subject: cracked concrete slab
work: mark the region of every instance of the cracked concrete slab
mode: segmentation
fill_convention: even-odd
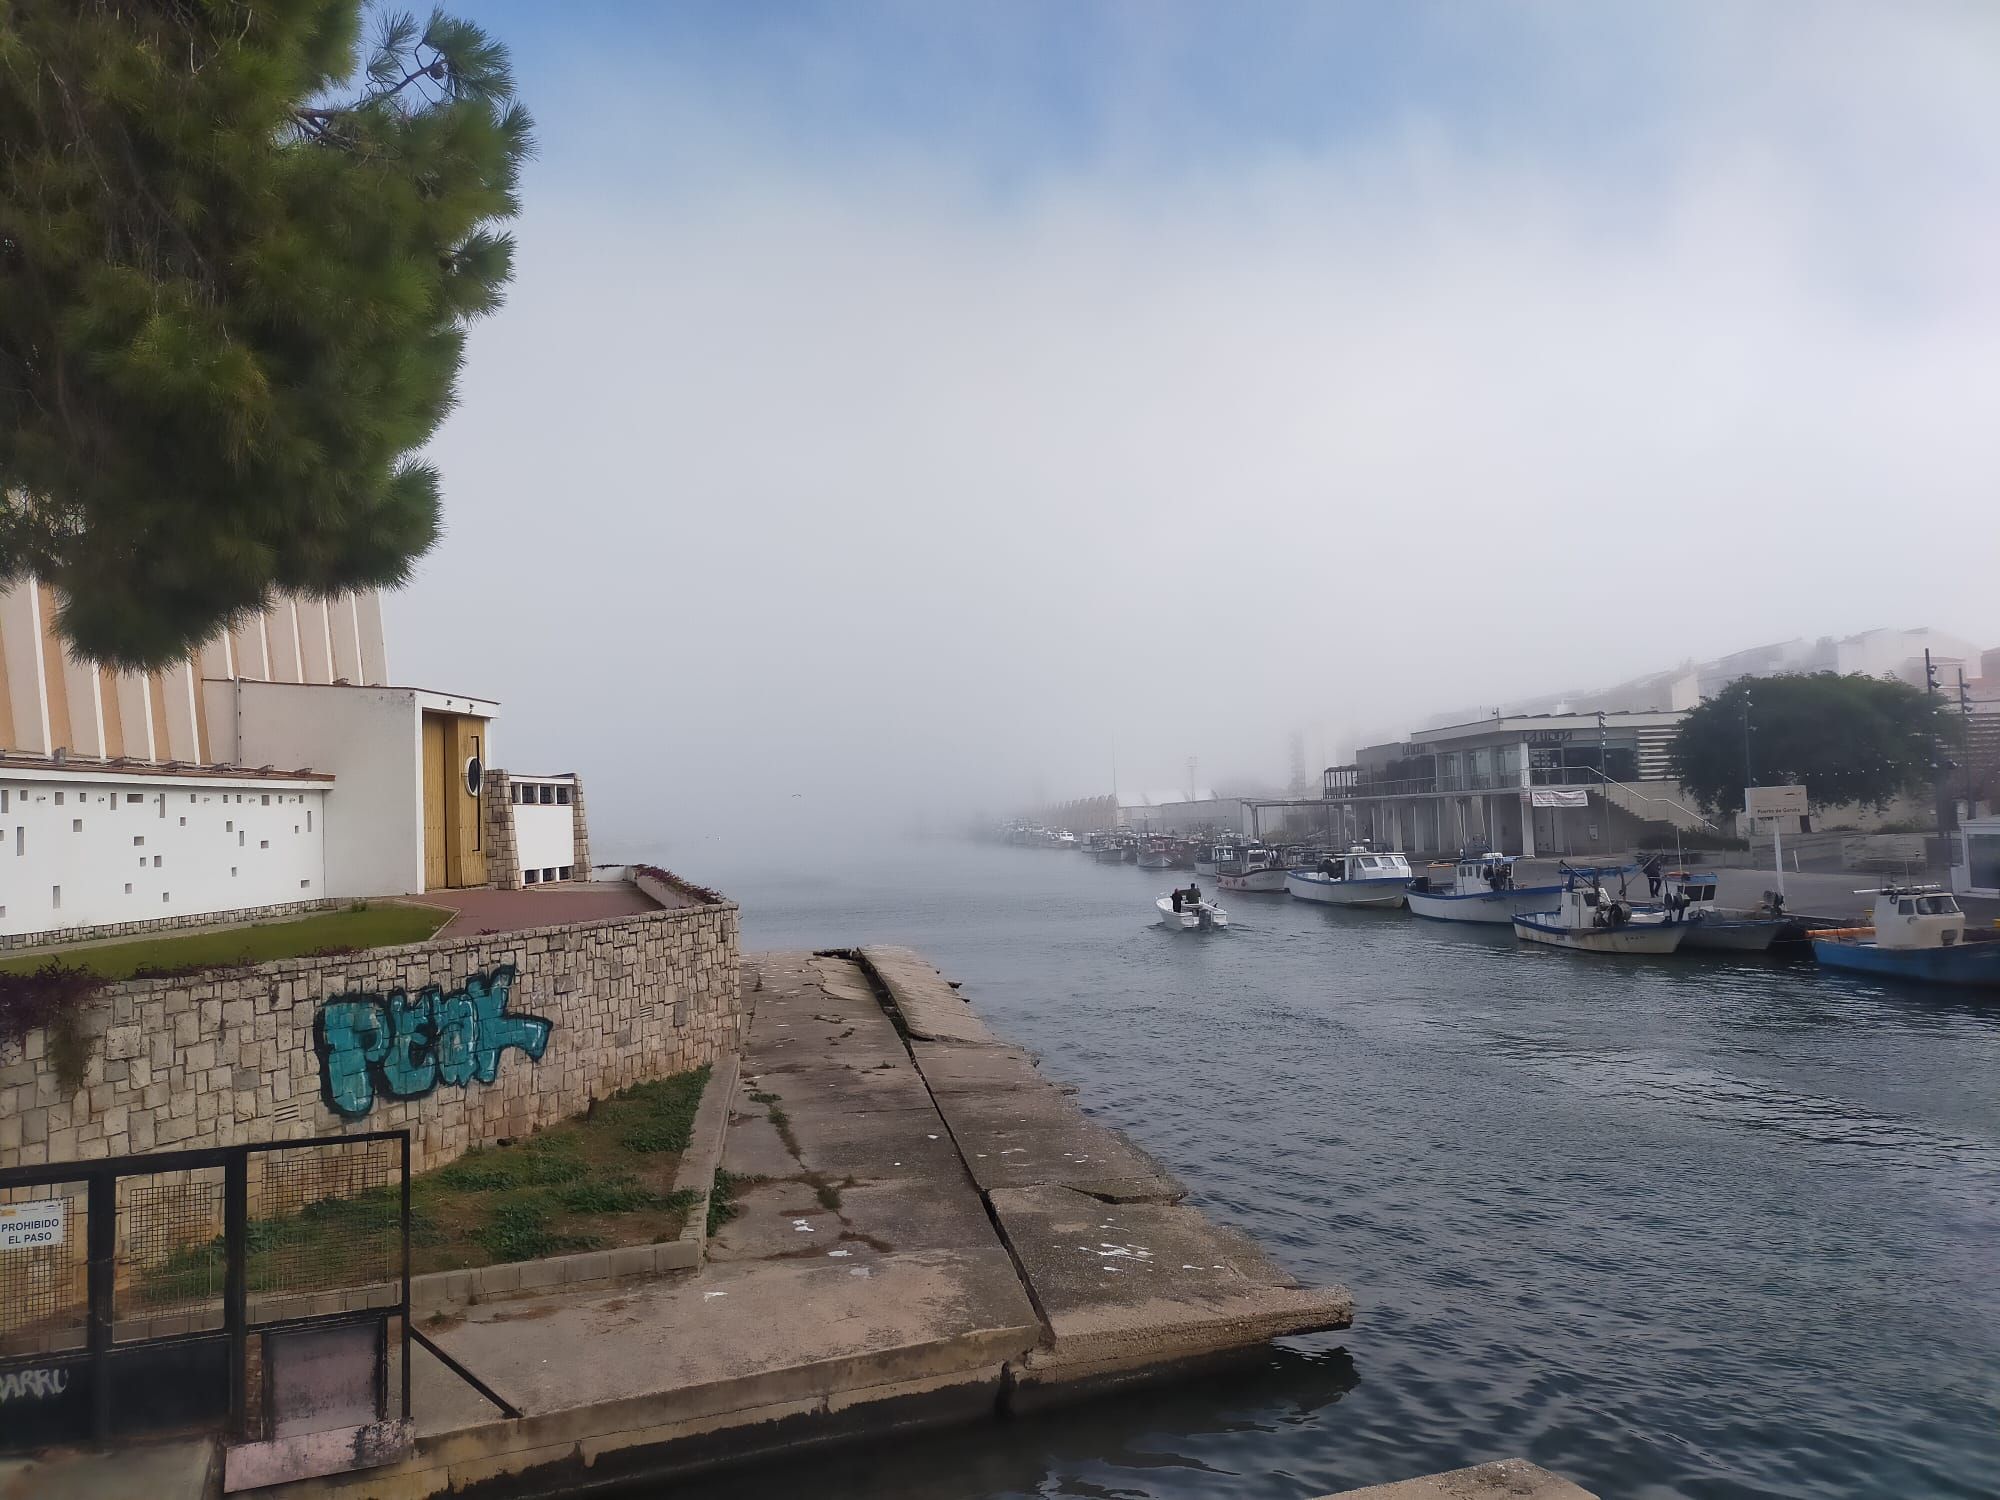
[[[1155,1203],[1108,1205],[1062,1186],[993,1190],[988,1200],[1030,1284],[1054,1342],[1030,1355],[1021,1370],[1024,1381],[1069,1381],[1168,1363],[1279,1336],[1348,1327],[1354,1304],[1345,1288],[1303,1289],[1244,1236],[1183,1205]]]
[[[1596,1496],[1567,1480],[1523,1459],[1509,1459],[1439,1474],[1347,1491],[1321,1500],[1596,1500]]]
[[[863,957],[888,991],[910,1037],[921,1040],[992,1044],[999,1041],[932,964],[910,949],[896,947],[870,947],[863,950]]]
[[[1045,1082],[1042,1088],[942,1094],[937,1105],[950,1126],[968,1169],[983,1190],[1058,1183],[1114,1201],[1179,1201],[1187,1190],[1168,1170],[1117,1131],[1087,1118],[1067,1096]]]

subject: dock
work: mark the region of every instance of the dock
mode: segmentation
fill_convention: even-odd
[[[1348,1327],[1354,1304],[1344,1288],[1302,1288],[1246,1238],[1191,1207],[1173,1173],[1115,1130],[1089,1119],[1023,1050],[995,1034],[936,968],[907,949],[756,956],[745,966],[745,1032],[718,1153],[734,1215],[716,1227],[699,1270],[567,1294],[558,1286],[475,1302],[420,1326],[520,1416],[508,1417],[426,1354],[412,1362],[416,1449],[396,1464],[261,1490],[268,1495],[414,1500],[481,1484],[480,1494],[547,1495],[674,1474],[911,1424],[975,1421],[1136,1381],[1159,1380],[1287,1334]]]

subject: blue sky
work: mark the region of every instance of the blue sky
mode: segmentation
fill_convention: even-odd
[[[1294,732],[1316,761],[1456,706],[1604,684],[1762,642],[1925,623],[2000,646],[2000,535],[1993,527],[2000,422],[2000,6],[1988,3],[1362,4],[508,4],[466,8],[511,48],[542,147],[524,183],[518,273],[504,310],[473,329],[459,407],[436,439],[449,533],[390,611],[399,675],[502,698],[501,761],[529,771],[573,765],[668,829],[893,801],[934,812],[1101,791],[1112,742],[1134,783],[1284,773]],[[486,600],[479,680],[465,680],[467,600]],[[1341,624],[1354,596],[1383,600],[1366,630]],[[578,751],[579,721],[618,720]]]

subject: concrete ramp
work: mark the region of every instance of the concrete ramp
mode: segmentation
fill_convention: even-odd
[[[1011,1368],[1016,1391],[1136,1375],[1280,1336],[1350,1326],[1354,1303],[1345,1288],[1304,1289],[1245,1237],[1181,1203],[1187,1191],[1169,1170],[1120,1132],[1086,1116],[1066,1091],[1044,1078],[1029,1054],[998,1039],[935,968],[908,949],[866,948],[859,955],[884,999],[900,1020],[912,1056],[967,1171],[986,1203],[1047,1332],[1040,1345]]]

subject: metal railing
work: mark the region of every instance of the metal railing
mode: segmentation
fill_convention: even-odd
[[[408,1131],[387,1131],[0,1169],[0,1448],[91,1442],[162,1430],[212,1430],[239,1442],[267,1438],[309,1385],[312,1400],[324,1399],[327,1369],[344,1366],[369,1385],[351,1398],[378,1420],[410,1411],[409,1227],[410,1147]],[[390,1324],[400,1344],[400,1391],[390,1392]]]

